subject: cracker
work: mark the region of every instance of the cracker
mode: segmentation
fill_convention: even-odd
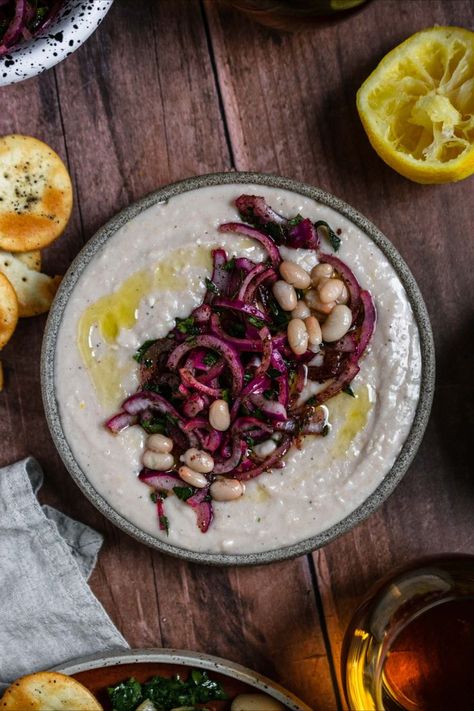
[[[40,250],[35,250],[33,251],[20,253],[19,251],[16,255],[26,266],[35,271],[40,271],[41,269],[42,259]]]
[[[19,309],[17,297],[14,289],[9,280],[4,274],[0,273],[0,349],[4,347],[11,337],[16,327],[19,315]]]
[[[41,672],[20,678],[11,685],[0,700],[0,711],[103,711],[103,708],[89,690],[73,678],[56,672]]]
[[[32,137],[14,134],[0,138],[0,248],[14,252],[25,252],[42,248],[54,241],[64,230],[69,219],[72,208],[72,187],[70,177],[66,168],[60,157],[46,144]]]
[[[61,277],[51,277],[43,273],[31,269],[15,254],[0,250],[0,272],[8,278],[16,293],[20,317],[34,316],[48,311],[57,290]]]

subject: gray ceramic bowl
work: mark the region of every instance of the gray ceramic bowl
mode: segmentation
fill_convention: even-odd
[[[286,178],[263,174],[242,172],[213,174],[192,178],[164,187],[125,209],[105,225],[86,245],[73,262],[63,280],[50,312],[44,337],[42,355],[42,394],[47,420],[55,444],[64,463],[80,489],[98,509],[117,526],[145,544],[162,551],[191,561],[219,565],[248,565],[268,563],[298,556],[318,548],[344,533],[369,516],[393,491],[407,470],[421,442],[429,417],[433,395],[435,375],[434,344],[428,314],[422,297],[413,276],[397,251],[387,238],[369,221],[346,203],[319,189]],[[392,468],[372,494],[355,510],[339,522],[317,535],[294,544],[265,552],[235,555],[189,551],[162,541],[141,530],[113,509],[91,484],[75,459],[62,429],[54,386],[54,369],[56,341],[66,303],[84,269],[108,239],[121,227],[138,214],[156,203],[197,188],[229,183],[253,183],[290,190],[330,207],[349,219],[375,242],[393,266],[406,290],[419,330],[421,345],[422,369],[420,396],[411,430]]]
[[[169,649],[148,649],[146,650],[131,650],[108,655],[98,654],[81,659],[71,661],[64,665],[57,666],[52,670],[69,675],[76,675],[93,669],[123,665],[146,663],[169,664],[202,669],[230,677],[255,688],[255,691],[264,693],[279,701],[292,711],[311,711],[310,707],[305,704],[290,692],[258,673],[233,662],[220,658],[201,653]]]
[[[12,84],[35,76],[59,63],[79,48],[94,31],[102,21],[113,3],[113,0],[94,0],[87,2],[83,0],[64,0],[63,5],[58,13],[44,31],[31,39],[22,41],[14,45],[8,53],[0,57],[0,86]]]

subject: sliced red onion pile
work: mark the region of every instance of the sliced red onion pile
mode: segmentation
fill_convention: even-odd
[[[63,4],[62,0],[0,0],[0,56],[7,54],[12,50],[17,43],[23,40],[28,40],[46,29]]]
[[[328,431],[326,412],[320,405],[343,390],[351,394],[350,384],[359,371],[359,362],[369,342],[375,326],[376,314],[371,294],[362,289],[349,267],[338,258],[321,250],[321,234],[338,250],[340,239],[325,222],[314,223],[299,216],[289,220],[273,211],[261,196],[242,195],[235,202],[245,223],[228,223],[220,226],[220,232],[242,234],[256,240],[267,253],[267,259],[259,264],[245,258],[229,257],[223,249],[213,250],[213,277],[206,280],[207,290],[202,304],[185,319],[178,319],[175,328],[164,338],[143,344],[134,358],[140,363],[140,390],[124,401],[121,411],[108,420],[106,426],[115,434],[132,425],[139,425],[150,435],[158,433],[166,436],[173,453],[158,457],[152,452],[147,461],[170,462],[166,469],[144,467],[138,477],[153,489],[152,498],[156,502],[160,528],[168,531],[168,520],[164,512],[164,499],[173,494],[195,510],[200,531],[206,532],[213,518],[212,500],[231,500],[245,491],[243,483],[270,469],[284,467],[284,457],[292,445],[300,447],[304,435],[325,435]],[[282,279],[278,271],[283,259],[277,245],[314,251],[319,262],[331,265],[334,278],[343,282],[349,324],[342,338],[308,348],[297,356],[288,339],[287,328],[292,316],[274,296],[273,285]],[[195,448],[211,461],[212,472],[183,466],[183,462]],[[326,386],[304,402],[301,394],[308,380],[322,383]],[[322,325],[324,336],[326,314],[313,311]],[[297,292],[300,301],[304,300],[307,290]],[[226,491],[232,489],[235,493],[226,497]],[[318,288],[313,278],[312,291]]]

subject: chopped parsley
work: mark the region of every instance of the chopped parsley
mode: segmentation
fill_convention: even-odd
[[[147,699],[151,701],[159,711],[169,711],[176,708],[185,708],[195,709],[199,705],[212,701],[227,700],[228,697],[220,683],[211,679],[206,671],[192,670],[186,681],[177,675],[170,678],[158,676],[154,676],[147,682],[141,684],[133,678],[108,688],[109,697],[114,711],[136,711],[137,707]]]
[[[290,227],[294,227],[304,220],[303,216],[301,214],[297,214],[297,215],[290,219],[288,219],[287,224]]]
[[[263,320],[253,316],[249,316],[248,318],[248,322],[256,328],[259,329],[263,328],[265,326],[265,322]]]
[[[280,373],[280,371],[275,368],[271,367],[270,366],[267,370],[267,374],[271,377],[269,378],[276,378],[282,375],[282,373]]]
[[[327,237],[334,251],[336,252],[339,250],[341,243],[341,238],[335,233],[327,222],[321,220],[314,223],[316,230],[320,227],[324,227],[326,231]]]
[[[142,419],[140,423],[143,429],[149,434],[166,434],[166,422],[164,418],[156,417],[151,417],[146,419]]]
[[[208,291],[210,291],[215,294],[218,295],[220,294],[220,291],[216,284],[210,279],[206,277],[205,280],[206,287]]]
[[[354,398],[357,397],[349,384],[342,389],[342,392]]]
[[[160,514],[159,519],[160,528],[165,531],[168,536],[169,534],[169,520],[167,516],[165,515],[161,515]]]
[[[227,271],[233,271],[233,270],[235,267],[235,256],[232,256],[232,258],[224,264],[222,268]]]
[[[194,493],[194,489],[190,486],[186,487],[179,486],[175,486],[174,488],[173,486],[173,491],[178,498],[183,501],[187,501]]]
[[[200,333],[199,326],[195,323],[195,319],[192,315],[184,319],[176,318],[176,327],[181,333],[189,335],[196,335]]]
[[[225,400],[228,404],[230,401],[230,389],[228,388],[223,388],[221,392],[221,399]]]
[[[148,340],[143,343],[133,356],[133,358],[139,363],[143,363],[145,355],[149,348],[156,343],[156,339],[154,340]],[[153,361],[147,361],[146,367],[150,367]]]
[[[142,694],[142,687],[140,683],[132,677],[126,681],[119,683],[113,687],[109,687],[108,690],[109,697],[114,711],[134,711],[140,703],[143,697]]]
[[[210,367],[211,367],[216,364],[219,359],[219,356],[215,353],[211,351],[208,351],[203,358],[203,360],[204,364]]]

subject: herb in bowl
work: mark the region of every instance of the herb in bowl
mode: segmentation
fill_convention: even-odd
[[[228,697],[220,683],[210,678],[206,671],[192,670],[187,679],[183,680],[179,675],[169,678],[156,675],[142,685],[133,677],[107,689],[112,706],[113,711],[136,711],[142,706],[149,711],[171,711],[184,708],[190,711],[206,711],[202,704],[212,701],[226,700]],[[143,702],[149,701],[146,707]]]

